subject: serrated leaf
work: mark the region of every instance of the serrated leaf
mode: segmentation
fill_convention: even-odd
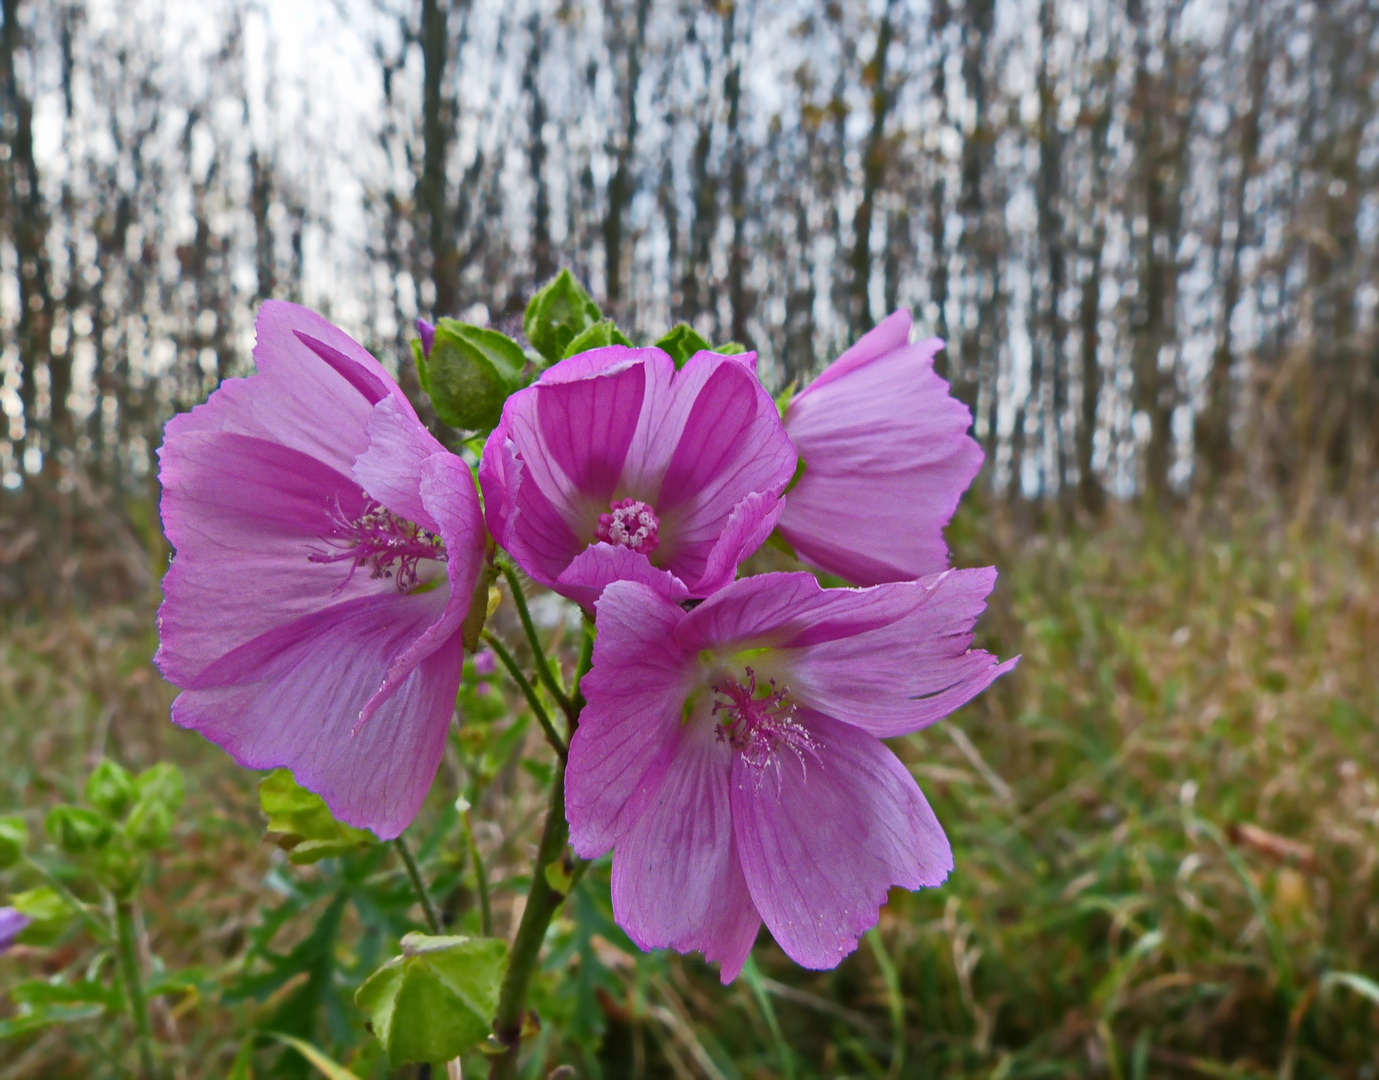
[[[261,808],[268,819],[268,838],[288,852],[290,860],[296,864],[309,864],[327,857],[342,855],[368,847],[378,842],[372,833],[336,821],[322,798],[297,784],[289,769],[278,769],[260,782],[259,795]]]
[[[440,419],[450,426],[467,430],[489,429],[497,424],[506,398],[521,387],[526,356],[516,342],[499,332],[449,319],[439,319],[429,353],[421,354],[420,367],[422,383]]]
[[[566,350],[577,337],[602,318],[601,311],[568,269],[562,269],[559,274],[534,294],[525,311],[523,322],[523,331],[536,350],[547,363],[554,363],[566,355]]]
[[[562,355],[564,359],[592,349],[614,345],[631,346],[632,342],[621,331],[612,320],[604,319],[592,325],[575,337],[566,347]]]
[[[489,1035],[507,955],[506,942],[491,938],[477,939],[455,936],[434,936],[412,933],[402,939],[403,954],[376,971],[356,992],[356,1003],[370,1014],[372,1028],[395,1068],[410,1062],[434,1063],[449,1061],[483,1041]]]

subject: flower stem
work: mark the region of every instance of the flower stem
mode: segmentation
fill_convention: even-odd
[[[466,840],[470,850],[475,873],[480,909],[482,935],[489,938],[493,935],[491,904],[486,872],[481,855],[478,849],[473,829],[470,811],[467,809],[462,812],[462,819]]]
[[[427,925],[432,935],[441,934],[441,923],[421,876],[419,868],[403,837],[399,835],[394,840],[394,845],[402,860],[413,889],[422,907]]]
[[[521,690],[542,728],[548,741],[563,761],[567,755],[567,748],[530,681],[523,672],[519,664],[505,645],[492,631],[484,630],[483,635],[484,639],[493,649]]]
[[[533,650],[538,677],[568,717],[573,711],[572,702],[560,684],[545,654],[530,613],[520,581],[514,568],[505,560],[499,560],[497,564],[508,584],[523,627]]]
[[[139,1055],[142,1080],[155,1080],[155,1067],[152,1037],[138,956],[134,918],[133,901],[126,899],[116,899],[115,904],[119,969],[132,1022]]]
[[[564,811],[564,766],[562,761],[557,768],[546,819],[524,911],[512,948],[500,992],[498,1008],[494,1023],[495,1037],[504,1050],[493,1059],[489,1080],[510,1080],[516,1076],[529,987],[536,968],[547,928],[566,894],[555,889],[546,873],[547,868],[562,857],[568,835]]]

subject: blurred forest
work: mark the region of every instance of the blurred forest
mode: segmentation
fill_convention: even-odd
[[[608,313],[645,336],[685,319],[712,340],[737,339],[761,351],[763,377],[778,386],[809,376],[896,305],[912,306],[920,327],[949,341],[940,361],[989,452],[981,486],[1052,521],[1101,512],[1109,500],[1282,499],[1303,516],[1330,505],[1371,514],[1379,439],[1379,11],[1371,0],[778,0],[201,0],[193,5],[105,0],[0,0],[0,604],[116,598],[151,587],[155,453],[163,421],[248,366],[255,304],[275,295],[317,306],[356,334],[420,394],[405,348],[416,315],[449,314],[516,332],[526,297],[562,264],[573,267]],[[285,18],[306,26],[311,55],[288,57],[274,30]]]

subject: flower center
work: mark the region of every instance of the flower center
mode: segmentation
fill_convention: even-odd
[[[609,512],[600,515],[594,537],[600,541],[628,547],[641,554],[650,555],[659,545],[659,520],[650,505],[630,497],[611,503]]]
[[[309,553],[308,560],[315,563],[351,562],[342,589],[362,565],[369,568],[371,578],[393,578],[398,592],[408,592],[418,585],[422,576],[421,564],[425,561],[445,562],[447,557],[442,540],[439,536],[388,510],[375,500],[366,495],[363,513],[353,520],[347,518],[337,502],[332,516],[336,527],[335,535],[322,539],[332,551]]]
[[[787,700],[787,690],[779,688],[774,679],[769,680],[770,693],[759,694],[754,669],[746,667],[747,686],[730,677],[712,688],[720,696],[713,706],[713,716],[723,715],[715,729],[718,742],[726,742],[756,774],[755,784],[758,789],[766,769],[772,766],[780,783],[780,750],[782,746],[794,754],[804,769],[806,753],[818,760],[820,746],[809,731],[796,717],[797,708]]]

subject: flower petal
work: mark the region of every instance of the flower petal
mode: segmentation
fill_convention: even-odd
[[[560,575],[554,586],[562,593],[592,612],[599,596],[607,585],[618,580],[638,581],[652,588],[665,598],[677,603],[690,597],[690,593],[683,583],[671,573],[654,567],[646,556],[625,546],[601,542],[591,545],[578,555]]]
[[[285,644],[231,684],[182,692],[173,705],[173,720],[224,747],[243,766],[262,769],[287,767],[301,785],[321,795],[337,818],[391,840],[412,820],[430,787],[444,749],[462,666],[462,648],[458,635],[421,662],[367,723],[354,732],[361,710],[383,679],[390,661],[437,618],[445,598],[432,593],[405,597],[394,592],[341,605],[327,616],[306,619],[296,640]]]
[[[891,885],[914,889],[942,884],[954,865],[946,836],[912,777],[892,753],[873,736],[819,714],[801,713],[820,747],[818,761],[782,753],[779,777],[771,769],[763,776],[737,758],[732,772],[731,805],[739,856],[753,901],[779,945],[793,960],[810,969],[831,968],[856,947],[860,935],[874,925]]]
[[[443,447],[418,420],[408,404],[398,397],[388,396],[375,405],[368,424],[369,445],[353,463],[352,475],[365,490],[392,512],[433,532],[440,533],[440,528],[420,495],[422,464],[433,455],[446,452]]]
[[[963,493],[980,470],[984,454],[968,433],[972,418],[966,406],[950,394],[948,384],[933,371],[933,356],[944,344],[937,339],[907,346],[900,331],[908,333],[909,313],[898,312],[864,338],[795,399],[786,412],[785,425],[806,467],[787,497],[779,532],[807,562],[861,584],[910,579],[945,569],[949,560],[943,532]]]
[[[641,949],[670,948],[680,952],[700,951],[707,961],[722,962],[721,977],[725,985],[736,978],[752,949],[761,921],[747,889],[737,855],[730,810],[729,785],[732,751],[714,738],[711,724],[684,725],[671,737],[674,745],[656,794],[617,843],[612,870],[612,902],[616,920]]]
[[[644,803],[658,788],[681,725],[681,710],[693,687],[693,654],[686,654],[672,639],[672,631],[686,613],[650,587],[637,581],[618,581],[607,586],[597,604],[598,628],[592,667],[581,688],[587,700],[571,744],[567,769],[565,802],[572,846],[579,856],[592,859],[607,852],[636,820]]]
[[[707,559],[701,576],[695,584],[695,593],[702,595],[708,595],[724,587],[733,580],[740,563],[764,543],[776,525],[782,509],[781,500],[761,492],[751,492],[735,507],[725,523]]]

